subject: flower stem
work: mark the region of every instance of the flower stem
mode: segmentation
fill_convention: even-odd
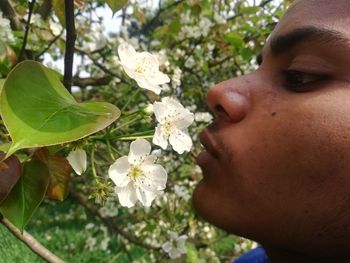
[[[92,170],[92,173],[94,178],[97,183],[99,182],[96,170],[95,163],[94,155],[95,151],[95,146],[93,143],[92,148],[90,158]]]
[[[153,138],[153,135],[141,135],[139,136],[130,136],[122,137],[118,138],[118,140],[123,141],[134,140],[140,138],[145,138],[145,139],[149,138]]]

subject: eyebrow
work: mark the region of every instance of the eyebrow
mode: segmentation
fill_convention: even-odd
[[[349,47],[350,39],[346,35],[338,31],[319,27],[309,26],[296,29],[290,32],[283,35],[272,38],[270,42],[270,46],[272,54],[278,55],[287,51],[294,48],[299,45],[306,42],[312,42],[316,41],[321,44],[346,46],[350,51],[350,45]]]

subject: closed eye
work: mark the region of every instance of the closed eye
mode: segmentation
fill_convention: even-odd
[[[310,90],[314,88],[313,84],[315,84],[320,81],[325,80],[329,77],[326,75],[317,74],[311,73],[307,73],[295,70],[284,70],[283,73],[283,79],[284,85],[287,89],[292,91],[295,92],[305,92]]]

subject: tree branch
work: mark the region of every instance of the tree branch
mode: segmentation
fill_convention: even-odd
[[[100,86],[107,85],[112,81],[113,77],[111,76],[102,76],[104,77],[96,78],[91,77],[87,78],[82,78],[74,77],[73,80],[73,85],[81,88],[85,88],[87,86]]]
[[[22,235],[19,229],[18,229],[11,223],[6,219],[2,217],[1,222],[14,236],[22,242],[35,253],[43,259],[48,262],[53,263],[64,263],[64,261],[55,255],[45,247],[41,244],[31,235],[28,232],[24,231]]]
[[[21,24],[20,20],[18,18],[16,13],[9,0],[0,0],[0,8],[3,13],[4,13],[5,17],[9,19],[10,21],[10,25],[12,30],[17,31],[21,30],[22,27]]]
[[[60,38],[63,33],[63,31],[60,32],[60,33],[51,40],[45,49],[40,52],[40,53],[35,56],[36,60],[37,60],[48,51],[55,42],[59,39],[60,39]]]
[[[25,59],[24,54],[28,38],[29,31],[30,27],[30,22],[32,15],[34,7],[36,0],[31,0],[33,1],[29,2],[29,10],[28,17],[26,23],[25,32],[21,49],[19,55],[19,62]]]
[[[89,202],[88,201],[85,196],[79,193],[77,189],[72,189],[70,193],[74,200],[75,200],[84,207],[93,215],[101,220],[103,224],[105,224],[110,231],[118,234],[134,244],[144,248],[153,250],[157,250],[160,248],[149,245],[145,243],[140,240],[135,236],[127,232],[122,228],[116,224],[115,225],[115,221],[110,218],[103,217],[99,212],[97,207],[93,204]]]
[[[66,88],[69,92],[71,92],[72,80],[73,79],[72,74],[73,70],[74,52],[75,48],[74,48],[76,37],[75,23],[74,12],[74,0],[66,0],[65,3],[65,8],[66,36],[66,44],[64,64],[64,76],[63,83]]]

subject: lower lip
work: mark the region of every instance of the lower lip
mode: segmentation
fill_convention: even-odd
[[[207,164],[215,159],[216,159],[213,155],[206,150],[203,150],[197,157],[197,163],[199,166],[203,166]]]

